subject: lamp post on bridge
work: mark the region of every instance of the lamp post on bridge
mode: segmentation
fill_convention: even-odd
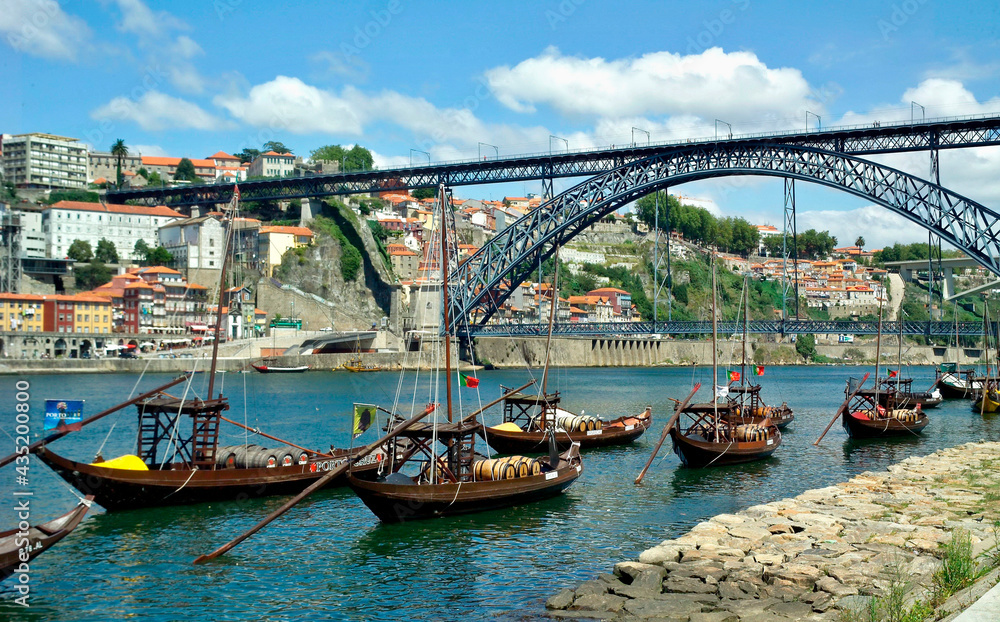
[[[728,139],[732,139],[733,136],[732,131],[732,127],[730,123],[717,119],[715,121],[715,136],[718,140],[718,127],[720,123],[721,123],[727,126],[729,131],[728,134]]]
[[[809,116],[811,115],[817,118],[817,130],[821,130],[821,117],[815,113],[807,110],[806,113],[806,131],[809,132],[808,120],[809,122]]]
[[[921,121],[923,122],[925,119],[925,107],[915,101],[911,101],[911,124],[913,124],[915,119],[914,110],[915,107],[919,107],[921,111]]]
[[[413,167],[412,158],[412,154],[415,152],[423,154],[427,157],[428,165],[431,163],[430,153],[420,150],[410,148],[409,158],[410,166]]]
[[[499,157],[499,151],[497,146],[482,142],[478,142],[479,154],[479,160],[485,159],[482,157],[481,148],[483,146],[491,147],[495,150],[497,160]]]
[[[569,152],[568,140],[564,138],[553,135],[550,135],[549,139],[550,155],[552,154],[552,143],[553,139],[562,141],[565,143],[566,151]]]
[[[634,127],[631,128],[632,134],[632,146],[634,147],[636,146],[635,137],[635,132],[637,131],[645,133],[647,136],[647,145],[649,145],[651,141],[651,137],[650,132],[640,128]]]

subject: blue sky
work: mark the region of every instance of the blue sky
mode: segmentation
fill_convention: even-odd
[[[117,137],[144,154],[204,157],[221,150],[232,153],[276,138],[302,156],[324,144],[361,144],[373,150],[381,166],[410,162],[411,148],[429,152],[433,161],[477,156],[480,142],[496,145],[501,155],[549,150],[549,134],[564,137],[572,149],[630,141],[633,126],[651,131],[653,141],[710,135],[716,118],[732,123],[735,133],[805,127],[807,110],[820,116],[824,125],[909,119],[911,99],[923,105],[929,117],[1000,111],[1000,44],[996,39],[1000,10],[995,2],[944,3],[939,0],[817,3],[725,0],[714,2],[601,2],[594,0],[519,2],[421,2],[411,1],[265,3],[257,0],[201,0],[193,2],[3,0],[0,15],[0,59],[6,87],[0,101],[0,132],[42,131],[78,137],[105,151]],[[924,232],[885,211],[838,192],[799,184],[799,227],[829,229],[846,245],[861,233],[871,245],[926,239]],[[734,178],[679,187],[683,195],[712,200],[716,212],[781,225],[781,181]],[[1000,152],[991,148],[942,154],[943,184],[995,208],[1000,200]],[[459,195],[489,197],[538,192],[538,183],[459,189]],[[881,159],[925,177],[926,153]],[[412,151],[415,163],[427,157]]]

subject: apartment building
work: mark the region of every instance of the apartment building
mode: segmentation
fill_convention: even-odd
[[[291,176],[294,172],[294,165],[295,159],[294,155],[289,153],[283,154],[272,151],[270,151],[262,154],[252,161],[249,167],[248,174],[249,177],[282,177]]]
[[[2,142],[2,156],[5,178],[19,187],[26,188],[81,189],[87,187],[88,165],[87,147],[77,139],[42,133],[30,133],[17,135],[4,135]]]
[[[46,255],[51,258],[64,258],[73,240],[82,240],[90,243],[94,250],[102,238],[114,243],[121,260],[138,259],[133,250],[138,240],[144,240],[149,247],[154,248],[159,245],[159,228],[170,223],[184,218],[181,214],[165,206],[152,207],[65,201],[60,201],[44,209],[42,217],[42,227],[46,240]]]

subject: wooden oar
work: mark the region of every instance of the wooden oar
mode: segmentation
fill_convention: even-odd
[[[82,427],[129,406],[165,390],[188,379],[188,375],[182,375],[168,383],[94,415],[76,424],[57,429],[50,435],[28,446],[29,453],[34,453],[39,448],[45,445],[82,428]],[[13,461],[21,454],[15,453],[0,460],[0,469]]]
[[[857,387],[847,398],[842,404],[829,424],[818,439],[814,442],[814,446],[818,446],[820,442],[831,428],[836,420],[839,418],[848,407],[850,402],[861,389],[868,378],[870,374],[866,373]]]
[[[635,481],[636,485],[640,484],[650,466],[653,462],[669,432],[680,416],[682,412],[687,406],[701,386],[701,383],[697,383],[693,388],[691,392],[685,400],[679,404],[670,420],[667,422],[650,458],[638,476]]]
[[[346,471],[354,462],[363,457],[381,445],[414,425],[435,410],[435,405],[430,404],[424,411],[408,419],[379,439],[367,445],[352,459],[325,474],[265,518],[252,528],[211,553],[199,556],[193,563],[198,564],[215,558],[229,551],[296,505],[304,499]]]

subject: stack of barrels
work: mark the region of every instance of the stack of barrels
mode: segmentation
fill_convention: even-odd
[[[768,429],[762,426],[754,424],[736,426],[735,431],[735,440],[742,442],[758,442],[768,439]]]
[[[597,417],[586,415],[576,415],[568,413],[557,412],[554,417],[557,428],[572,432],[583,432],[602,429],[603,421]],[[533,426],[537,427],[541,420],[537,416],[533,418]]]
[[[920,412],[917,410],[896,409],[892,410],[890,416],[894,419],[906,423],[915,423],[919,418]]]
[[[309,461],[307,452],[288,446],[279,447],[270,449],[253,444],[247,445],[219,446],[216,450],[216,466],[222,468],[269,468],[286,467],[298,464],[305,464]]]
[[[532,476],[541,474],[541,463],[536,459],[519,456],[512,456],[495,459],[476,460],[473,464],[473,472],[477,481],[493,481]]]

